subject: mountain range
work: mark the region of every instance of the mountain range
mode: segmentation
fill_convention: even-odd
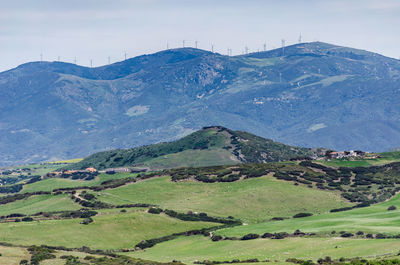
[[[400,61],[370,52],[318,42],[293,45],[280,49],[237,56],[228,56],[192,48],[170,49],[153,54],[140,56],[106,66],[91,68],[60,62],[34,62],[0,73],[0,165],[8,165],[80,157],[99,151],[138,146],[178,139],[205,126],[218,125],[249,132],[291,145],[310,147],[324,147],[338,150],[359,149],[367,151],[383,151],[400,146]]]

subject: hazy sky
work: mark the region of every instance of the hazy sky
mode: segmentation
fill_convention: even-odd
[[[0,0],[0,72],[28,61],[38,61],[42,52],[44,60],[53,61],[60,57],[62,61],[73,62],[75,57],[78,64],[89,65],[92,58],[95,66],[107,64],[109,55],[112,62],[123,59],[125,50],[130,58],[145,53],[152,53],[166,48],[168,42],[170,47],[182,47],[182,39],[189,46],[193,46],[197,39],[199,48],[210,49],[213,42],[216,51],[225,54],[230,47],[234,54],[241,54],[247,44],[251,52],[261,48],[267,42],[267,50],[279,46],[283,37],[287,44],[297,43],[300,32],[306,42],[316,40],[373,51],[395,58],[400,58],[400,0],[242,0],[89,0]]]

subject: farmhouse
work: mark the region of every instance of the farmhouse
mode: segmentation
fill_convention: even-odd
[[[347,158],[364,157],[366,153],[358,150],[354,151],[355,150],[349,150],[351,151],[347,151],[331,152],[327,152],[326,155],[329,158],[337,158],[335,159]]]

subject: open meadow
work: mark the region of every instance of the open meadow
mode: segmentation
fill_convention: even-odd
[[[281,181],[269,176],[262,177],[227,183],[204,183],[192,180],[177,182],[172,182],[170,177],[163,177],[150,179],[112,189],[102,191],[97,198],[101,201],[114,204],[139,203],[149,203],[158,205],[163,208],[171,209],[182,212],[192,211],[203,212],[216,216],[233,216],[249,223],[255,223],[267,220],[273,217],[287,217],[303,211],[317,213],[325,213],[332,209],[353,205],[347,202],[337,193],[308,188],[304,186],[296,186],[289,182]]]

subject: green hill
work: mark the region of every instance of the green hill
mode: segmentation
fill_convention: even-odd
[[[399,214],[400,198],[400,162],[385,164],[375,161],[377,165],[366,167],[328,167],[313,161],[294,161],[259,163],[240,163],[246,160],[259,159],[259,155],[250,156],[245,153],[261,150],[267,146],[275,148],[270,154],[285,154],[287,146],[240,132],[233,132],[221,127],[205,128],[178,143],[181,147],[190,146],[194,148],[145,160],[149,164],[173,155],[177,157],[196,151],[215,153],[215,150],[225,151],[234,156],[235,149],[240,151],[235,165],[175,168],[141,174],[123,173],[112,174],[102,173],[91,179],[81,179],[57,177],[33,180],[16,174],[28,175],[28,168],[20,172],[13,169],[7,170],[8,178],[14,178],[20,181],[3,186],[23,185],[20,191],[0,197],[0,264],[6,259],[19,261],[30,257],[32,245],[47,245],[54,250],[55,257],[38,264],[97,264],[133,264],[137,258],[161,262],[176,260],[189,264],[199,264],[205,260],[229,263],[259,260],[261,265],[266,259],[272,264],[285,264],[286,260],[300,259],[317,261],[328,256],[336,262],[340,259],[350,263],[352,258],[372,259],[381,258],[382,260],[396,258],[400,244]],[[53,170],[46,165],[34,165],[35,172]],[[382,158],[388,161],[397,158],[396,154],[388,154]],[[62,262],[68,257],[82,263]],[[195,149],[203,139],[204,149]],[[98,255],[100,263],[87,256]],[[164,143],[158,145],[174,147],[174,143]]]
[[[67,167],[71,169],[83,169],[89,167],[93,167],[100,169],[133,166],[144,166],[153,169],[172,168],[190,166],[204,166],[237,164],[246,162],[261,163],[276,161],[284,161],[301,156],[308,156],[312,155],[311,149],[306,148],[294,147],[280,143],[245,132],[239,131],[233,131],[223,127],[216,126],[204,128],[176,141],[143,146],[135,148],[114,150],[96,153],[75,164]]]

